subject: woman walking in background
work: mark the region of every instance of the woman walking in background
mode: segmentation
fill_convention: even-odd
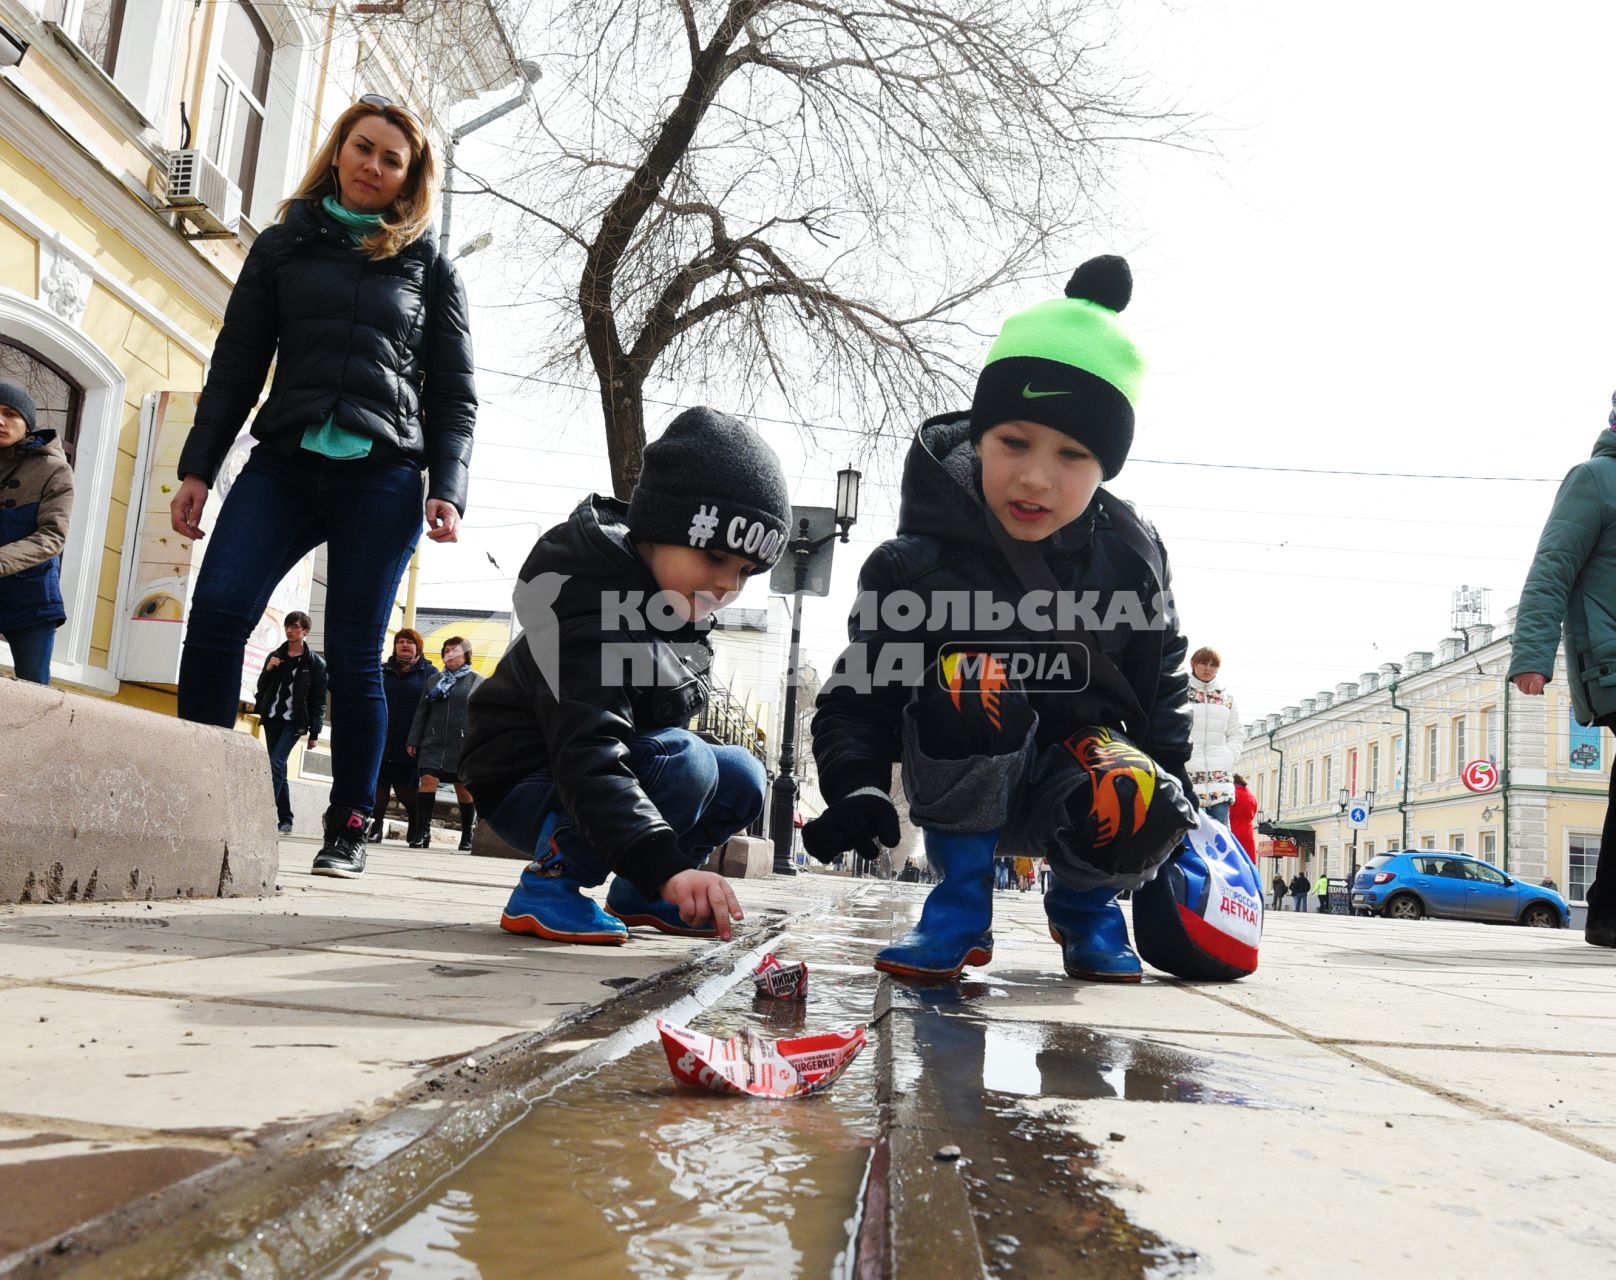
[[[1565,679],[1574,717],[1579,724],[1616,729],[1616,678],[1611,674],[1616,647],[1616,398],[1614,394],[1607,427],[1599,432],[1590,458],[1572,467],[1561,484],[1544,527],[1521,594],[1511,641],[1512,656],[1507,675],[1521,695],[1541,696],[1554,673],[1557,652],[1563,640],[1566,663]],[[1593,946],[1616,948],[1616,773],[1613,769],[1595,874],[1585,890],[1586,911],[1585,940]]]
[[[390,795],[395,795],[407,816],[407,840],[413,846],[418,834],[417,811],[420,786],[418,764],[407,748],[415,713],[429,683],[439,675],[438,668],[424,656],[422,636],[412,628],[402,628],[395,634],[392,658],[382,664],[382,680],[386,704],[386,732],[368,839],[378,843],[383,837],[383,818]]]
[[[454,267],[438,255],[431,226],[438,189],[437,163],[418,117],[381,97],[367,96],[343,112],[275,224],[255,239],[231,296],[179,469],[182,482],[171,504],[172,527],[185,538],[197,540],[209,488],[274,364],[274,383],[251,428],[259,442],[222,503],[197,580],[179,675],[179,714],[189,720],[229,727],[236,718],[244,644],[276,584],[304,555],[324,542],[327,548],[327,602],[324,627],[333,727],[331,792],[314,873],[349,878],[365,870],[364,842],[383,748],[385,704],[377,656],[401,578],[423,528],[422,469],[429,473],[424,509],[429,539],[453,542],[464,507],[476,403],[465,293]]]
[[[1216,650],[1203,646],[1190,657],[1191,676],[1188,682],[1188,698],[1192,716],[1191,753],[1187,768],[1202,808],[1211,817],[1226,824],[1234,794],[1234,769],[1243,735],[1234,701],[1217,681],[1222,661]]]
[[[429,683],[416,711],[408,736],[407,751],[414,757],[421,774],[416,813],[416,833],[410,847],[430,848],[430,827],[439,786],[446,781],[454,786],[461,817],[461,850],[470,850],[476,810],[471,794],[459,780],[457,770],[469,722],[469,700],[483,678],[471,668],[472,649],[461,636],[448,639],[442,647],[444,670],[437,680]]]

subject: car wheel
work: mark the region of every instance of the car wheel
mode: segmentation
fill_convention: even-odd
[[[1558,914],[1549,904],[1538,902],[1528,907],[1521,917],[1521,924],[1528,927],[1541,928],[1558,928],[1560,923]]]
[[[1410,894],[1400,894],[1392,899],[1385,908],[1385,915],[1390,919],[1415,920],[1422,918],[1425,913],[1422,902],[1416,897]]]

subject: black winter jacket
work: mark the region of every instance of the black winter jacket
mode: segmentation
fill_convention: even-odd
[[[985,522],[995,518],[982,503],[978,465],[969,438],[969,415],[961,413],[930,419],[919,429],[904,465],[897,536],[878,546],[860,569],[860,596],[873,599],[871,607],[856,607],[849,624],[850,644],[817,700],[811,735],[822,795],[832,803],[865,786],[891,790],[891,765],[901,758],[902,711],[916,690],[910,685],[876,682],[872,691],[863,693],[848,673],[883,671],[882,650],[890,644],[922,644],[924,669],[932,668],[942,645],[973,639],[969,631],[918,629],[896,633],[880,623],[861,629],[876,603],[901,590],[917,593],[929,612],[945,593],[986,593],[1013,606],[1025,594]],[[1102,490],[1084,514],[1038,546],[1063,590],[1091,596],[1093,612],[1104,621],[1117,601],[1138,599],[1147,618],[1161,617],[1162,627],[1139,629],[1122,620],[1109,628],[1091,628],[1102,650],[1122,672],[1147,717],[1143,725],[1128,723],[1116,696],[1106,697],[1097,679],[1088,690],[1031,689],[1027,697],[1038,717],[1037,743],[1057,742],[1084,725],[1103,724],[1122,729],[1190,792],[1185,766],[1191,748],[1184,643],[1171,612],[1158,607],[1171,586],[1165,549],[1152,528],[1111,510],[1120,500]],[[1050,631],[1036,633],[1019,627],[976,634],[986,647],[1002,647],[1007,643],[1048,644],[1056,638]],[[1140,529],[1151,545],[1138,547],[1129,529]],[[1159,581],[1147,558],[1160,562]]]
[[[263,720],[277,700],[274,692],[281,687],[285,674],[283,666],[294,663],[290,721],[295,731],[306,731],[310,737],[318,738],[323,729],[328,687],[327,665],[323,657],[306,644],[302,653],[296,660],[289,657],[287,646],[284,642],[266,658],[256,685],[254,712]],[[280,665],[272,672],[268,663],[275,658],[280,658]]]
[[[589,844],[645,895],[655,899],[669,876],[688,868],[673,831],[644,791],[628,764],[629,743],[639,734],[689,724],[706,697],[712,648],[691,625],[667,634],[603,616],[602,599],[639,591],[642,603],[659,589],[653,575],[628,540],[625,502],[593,495],[580,504],[566,522],[545,532],[524,563],[516,593],[518,619],[524,631],[471,698],[471,728],[459,762],[459,775],[485,812],[490,814],[519,779],[545,770],[551,775],[560,803]],[[603,659],[603,645],[622,645],[640,660]],[[543,652],[548,670],[542,676],[533,649]]]
[[[387,726],[383,755],[385,761],[404,761],[410,758],[406,749],[416,709],[428,685],[434,681],[439,673],[436,665],[422,655],[406,670],[401,673],[391,659],[382,663],[383,687],[386,700]]]
[[[464,514],[476,405],[467,300],[456,268],[440,258],[430,229],[392,258],[374,262],[352,243],[349,232],[313,200],[294,205],[285,221],[265,229],[254,242],[231,294],[191,431],[181,454],[179,476],[194,473],[212,486],[223,459],[257,400],[273,360],[276,373],[268,396],[253,422],[252,433],[258,440],[295,450],[303,433],[334,414],[336,425],[380,443],[430,470],[428,497],[449,501]]]

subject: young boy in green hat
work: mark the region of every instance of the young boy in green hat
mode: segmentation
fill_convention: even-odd
[[[878,547],[863,566],[848,647],[818,699],[812,740],[827,810],[804,829],[804,847],[823,860],[849,849],[869,859],[898,840],[898,817],[889,793],[893,761],[902,760],[906,795],[940,883],[931,891],[916,930],[878,955],[876,968],[907,977],[944,978],[992,958],[992,857],[997,853],[1050,858],[1056,881],[1043,901],[1068,975],[1095,980],[1137,982],[1142,974],[1115,894],[1148,881],[1193,820],[1185,651],[1170,604],[1166,551],[1152,528],[1100,485],[1119,474],[1130,450],[1143,358],[1117,318],[1131,296],[1132,276],[1124,259],[1108,255],[1083,263],[1059,297],[1009,317],[988,356],[969,411],[930,419],[918,431],[905,464],[897,536]]]

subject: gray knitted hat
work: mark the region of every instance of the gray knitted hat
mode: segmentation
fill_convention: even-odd
[[[703,406],[683,411],[644,452],[641,476],[630,500],[627,521],[631,536],[639,540],[740,554],[765,569],[780,558],[792,513],[786,479],[777,455],[758,434],[739,419]]]
[[[10,383],[0,382],[0,405],[8,406],[16,410],[24,419],[30,434],[37,430],[36,416],[37,410],[34,400],[22,387]]]

